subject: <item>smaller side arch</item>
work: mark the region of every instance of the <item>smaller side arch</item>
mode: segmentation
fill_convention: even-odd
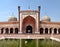
[[[13,34],[13,28],[10,28],[10,34]]]
[[[15,28],[15,34],[18,34],[18,28]]]
[[[54,28],[54,34],[57,34],[57,28]]]
[[[45,28],[45,34],[48,34],[48,28]]]
[[[58,34],[60,34],[60,27],[58,30]]]
[[[43,34],[43,28],[40,28],[40,34]]]
[[[3,34],[4,30],[4,28],[1,28],[1,34]]]
[[[9,29],[7,27],[5,30],[5,34],[9,34]]]
[[[49,29],[50,32],[48,33],[52,34],[52,28]]]

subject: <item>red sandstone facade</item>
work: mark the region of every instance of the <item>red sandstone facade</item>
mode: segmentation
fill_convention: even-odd
[[[5,34],[6,36],[6,33],[9,37],[9,34],[14,34],[16,36],[15,34],[19,35],[20,33],[20,37],[25,34],[27,34],[34,35],[35,33],[35,35],[38,34],[37,36],[39,37],[39,35],[41,36],[42,34],[43,38],[45,36],[46,38],[47,35],[51,36],[51,34],[54,34],[54,37],[56,34],[56,36],[60,36],[60,22],[54,22],[48,21],[48,17],[47,20],[46,22],[46,20],[42,21],[40,19],[40,7],[39,5],[38,10],[20,10],[20,6],[18,6],[18,14],[19,20],[17,21],[12,21],[4,22],[0,22],[0,33],[1,35]],[[21,36],[21,34],[22,34],[22,35]],[[57,34],[58,34],[59,35],[57,35]]]

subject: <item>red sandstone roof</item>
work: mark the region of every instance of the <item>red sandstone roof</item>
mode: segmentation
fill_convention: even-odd
[[[20,22],[16,21],[13,21],[9,22],[0,22],[0,24],[18,24]]]
[[[16,21],[13,21],[9,22],[0,22],[0,24],[18,24],[20,22]],[[60,22],[46,22],[40,21],[41,24],[59,24],[60,26]]]
[[[40,11],[34,10],[22,10],[19,12],[38,12]]]
[[[47,24],[59,24],[60,26],[60,22],[46,22],[40,21],[41,24],[44,24],[42,23]]]

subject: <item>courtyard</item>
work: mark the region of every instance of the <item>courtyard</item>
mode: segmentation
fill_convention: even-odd
[[[39,40],[35,39],[4,39],[0,40],[0,47],[60,47],[60,42],[55,41],[50,39],[37,39]]]

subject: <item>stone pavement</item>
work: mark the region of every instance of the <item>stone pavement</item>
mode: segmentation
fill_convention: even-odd
[[[10,38],[17,39],[43,39],[52,37],[60,39],[60,34],[0,34],[0,39]]]

